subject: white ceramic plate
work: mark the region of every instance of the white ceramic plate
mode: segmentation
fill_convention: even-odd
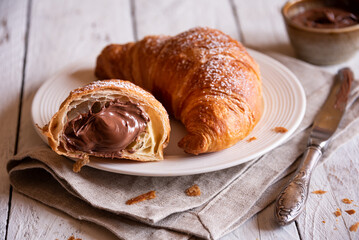
[[[107,171],[125,174],[148,176],[177,176],[203,173],[228,168],[256,158],[280,145],[293,133],[300,123],[304,115],[306,104],[304,90],[295,75],[284,66],[275,60],[258,52],[250,50],[250,54],[254,57],[260,67],[262,76],[264,101],[264,111],[260,121],[248,137],[230,148],[219,152],[195,156],[187,154],[177,147],[177,142],[184,136],[186,131],[181,123],[175,120],[171,120],[171,131],[170,144],[165,150],[165,161],[145,163],[125,160],[102,159],[99,161],[91,161],[89,166]],[[93,65],[86,63],[74,63],[44,83],[37,92],[32,104],[32,115],[34,124],[42,126],[49,122],[52,116],[58,109],[63,100],[67,97],[70,91],[96,79],[93,75]],[[287,128],[288,132],[283,134],[275,133],[272,129],[279,126]],[[245,140],[256,136],[256,140],[249,142]],[[41,137],[47,142],[39,130],[35,127]]]

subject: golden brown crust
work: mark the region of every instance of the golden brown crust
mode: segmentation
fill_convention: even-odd
[[[74,171],[78,172],[83,165],[87,164],[90,160],[91,155],[80,151],[69,151],[65,149],[62,141],[64,126],[68,120],[67,115],[70,111],[74,109],[82,103],[96,98],[96,95],[99,99],[108,98],[109,100],[124,96],[125,98],[140,104],[150,116],[151,127],[151,131],[156,131],[156,136],[152,136],[155,140],[156,147],[153,152],[142,154],[127,152],[123,153],[122,158],[140,161],[155,161],[163,159],[163,148],[167,146],[169,139],[170,127],[168,114],[160,102],[155,99],[153,95],[130,82],[126,81],[112,79],[112,80],[97,81],[80,88],[73,90],[60,106],[59,110],[52,118],[49,123],[42,128],[43,133],[47,136],[49,145],[56,153],[74,158],[79,159],[75,165],[74,163]]]
[[[121,45],[115,44],[107,46],[98,57],[95,73],[99,79],[114,78],[122,78],[127,79],[153,93],[158,100],[162,102],[168,112],[181,120],[189,133],[179,142],[179,146],[189,153],[196,154],[218,151],[229,147],[247,136],[259,120],[262,112],[262,91],[260,74],[258,66],[240,43],[220,31],[207,28],[195,28],[173,37],[163,36],[149,36],[138,42]]]

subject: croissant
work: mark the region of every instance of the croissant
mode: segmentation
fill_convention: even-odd
[[[148,36],[140,41],[121,45],[117,44],[112,44],[104,48],[98,57],[95,73],[98,79],[117,78],[127,79],[151,92],[165,107],[168,112],[183,123],[188,133],[177,144],[188,153],[197,154],[222,150],[231,146],[247,136],[258,122],[262,112],[262,91],[260,71],[257,64],[240,43],[229,36],[218,30],[207,28],[194,28],[172,37],[168,36]]]
[[[51,148],[58,154],[78,159],[74,166],[73,171],[78,172],[82,166],[88,163],[91,157],[122,158],[140,161],[155,161],[163,159],[163,148],[167,146],[169,139],[170,127],[168,114],[162,104],[155,99],[153,95],[130,82],[118,80],[107,80],[105,81],[97,81],[80,88],[74,90],[61,105],[58,111],[52,118],[48,124],[42,129],[43,133],[48,137],[48,142]]]

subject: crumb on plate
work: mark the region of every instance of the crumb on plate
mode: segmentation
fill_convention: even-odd
[[[151,199],[154,199],[156,196],[155,191],[151,191],[146,193],[130,199],[127,201],[126,202],[127,205],[130,205],[140,202]]]
[[[248,139],[247,142],[251,142],[257,139],[256,137],[252,137]]]
[[[272,130],[275,131],[277,133],[285,133],[289,130],[284,127],[276,127]]]

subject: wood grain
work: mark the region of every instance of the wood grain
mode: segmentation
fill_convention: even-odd
[[[242,239],[261,239],[260,237],[260,233],[258,229],[258,220],[257,215],[254,215],[253,217],[248,220],[241,226],[230,233],[221,238],[221,240],[225,240]]]
[[[359,222],[359,192],[358,183],[359,169],[358,165],[359,159],[359,137],[355,137],[349,143],[345,145],[335,153],[330,160],[323,165],[323,167],[326,173],[327,180],[331,187],[330,189],[334,198],[338,208],[341,209],[342,214],[341,219],[344,223],[345,229],[348,232],[351,239],[358,239],[359,237],[358,232],[351,232],[347,230],[356,222]],[[341,201],[345,198],[347,198],[354,201],[352,204],[346,204]],[[354,209],[356,213],[352,215],[347,214],[345,211],[350,209]],[[335,161],[340,158],[340,159],[344,159],[347,161]]]
[[[281,14],[281,9],[286,1],[284,0],[260,1],[262,0],[249,1],[234,0],[234,4],[239,17],[238,21],[243,35],[242,41],[246,46],[263,51],[272,51],[285,54],[286,55],[293,56],[294,54],[289,42],[289,39],[286,33],[285,26]]]
[[[234,38],[239,39],[239,34],[237,30],[236,22],[230,2],[228,0],[224,1],[210,0],[199,0],[195,1],[189,0],[181,0],[183,1],[171,0],[166,1],[158,0],[151,1],[143,0],[135,0],[135,12],[137,27],[137,34],[140,40],[147,35],[161,34],[170,35],[174,35],[194,27],[201,26],[216,28],[233,37]]]
[[[265,209],[258,213],[258,225],[261,239],[296,239],[300,239],[295,223],[292,223],[286,226],[282,227],[277,224],[274,217],[274,204],[271,204]]]
[[[330,182],[328,182],[327,175],[323,166],[318,166],[314,171],[310,187],[310,192],[305,209],[302,214],[298,219],[300,233],[303,239],[324,239],[330,237],[332,239],[347,239],[350,237],[342,217],[335,218],[334,213],[339,206],[332,189]],[[323,195],[310,193],[317,190],[323,190],[328,192]]]
[[[21,90],[23,62],[25,43],[24,41],[26,28],[26,19],[27,1],[15,0],[5,0],[0,2],[0,57],[1,87],[0,102],[1,100],[0,111],[0,130],[1,134],[0,151],[0,239],[5,239],[8,211],[9,195],[10,187],[8,177],[6,170],[6,164],[8,159],[14,155],[15,149],[16,136],[19,110],[19,105]]]

